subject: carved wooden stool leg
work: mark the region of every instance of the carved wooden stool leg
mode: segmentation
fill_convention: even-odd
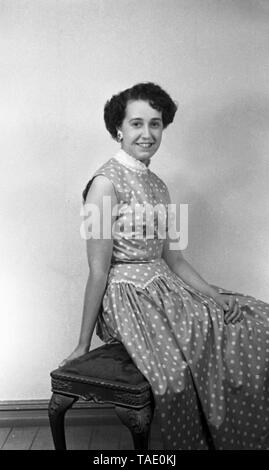
[[[135,450],[147,450],[149,445],[150,426],[153,416],[153,411],[152,406],[149,405],[139,410],[118,406],[114,407],[116,412],[123,424],[128,427],[132,435]]]
[[[73,403],[79,398],[62,395],[57,393],[53,393],[50,401],[48,411],[51,430],[53,438],[54,444],[56,450],[66,450],[66,442],[65,437],[64,422],[65,414],[68,409],[72,407]]]

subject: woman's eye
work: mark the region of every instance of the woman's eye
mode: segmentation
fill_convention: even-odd
[[[132,121],[132,127],[139,128],[143,126],[143,123],[138,121],[134,121],[133,123]],[[155,128],[159,128],[161,125],[162,124],[158,121],[150,123],[150,127]]]

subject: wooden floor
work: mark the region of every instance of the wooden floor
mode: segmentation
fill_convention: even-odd
[[[128,450],[133,449],[132,439],[129,431],[125,426],[115,425],[99,426],[77,425],[66,426],[66,437],[67,449],[74,450]],[[23,427],[0,427],[0,450],[53,450],[54,448],[50,428],[46,426],[35,427],[29,426]],[[160,436],[158,430],[152,426],[150,445],[150,449],[158,450],[162,450],[162,446]]]

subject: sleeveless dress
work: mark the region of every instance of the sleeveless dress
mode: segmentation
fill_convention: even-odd
[[[167,208],[169,194],[165,183],[143,163],[121,150],[94,173],[83,193],[85,199],[93,178],[98,175],[106,176],[113,184],[120,207],[113,233],[113,249],[112,260],[106,288],[97,321],[96,333],[105,343],[118,341],[122,343],[138,368],[150,383],[155,401],[155,413],[160,425],[164,449],[179,450],[214,448],[220,450],[240,450],[269,449],[269,305],[250,296],[218,288],[219,293],[234,294],[244,315],[243,320],[234,324],[225,325],[223,309],[211,298],[194,289],[173,272],[162,257],[163,240],[158,236],[154,217],[153,237],[146,237],[144,218],[140,223],[141,233],[136,233],[134,204],[155,206],[160,203]]]

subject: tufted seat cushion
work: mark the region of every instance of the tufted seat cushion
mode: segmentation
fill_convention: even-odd
[[[134,385],[139,385],[147,382],[142,373],[137,368],[130,357],[125,348],[121,343],[112,343],[110,344],[106,344],[87,353],[79,358],[68,363],[64,366],[58,369],[62,373],[73,376],[90,377],[97,379],[101,379],[110,382],[119,382],[123,384]]]

